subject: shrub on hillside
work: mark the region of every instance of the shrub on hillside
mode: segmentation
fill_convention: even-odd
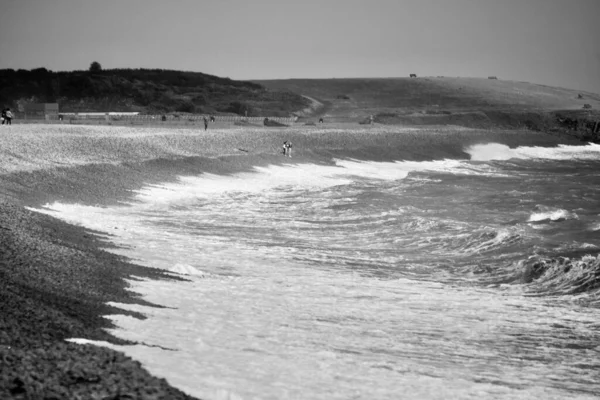
[[[99,72],[102,71],[102,68],[100,63],[96,61],[92,62],[89,68],[89,71],[93,73]]]
[[[238,101],[234,101],[230,103],[229,103],[223,111],[233,113],[240,115],[246,115],[246,111],[250,116],[251,107],[245,103],[243,102]]]
[[[182,112],[190,113],[194,113],[196,110],[195,104],[190,101],[184,100],[175,106],[175,111]]]
[[[108,109],[113,111],[171,112],[177,110],[190,110],[192,102],[197,110],[213,113],[217,111],[245,115],[247,110],[249,116],[253,115],[286,116],[307,106],[308,100],[297,94],[289,92],[273,92],[256,83],[244,81],[238,81],[195,72],[140,69],[89,70],[65,72],[54,72],[41,67],[31,71],[6,69],[0,69],[0,104],[13,106],[18,99],[30,99],[34,97],[40,102],[59,102],[62,111],[104,111]]]

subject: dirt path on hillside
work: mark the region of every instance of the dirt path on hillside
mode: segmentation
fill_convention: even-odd
[[[299,117],[309,117],[314,116],[325,109],[325,105],[321,102],[314,98],[304,95],[301,95],[312,103],[307,107],[298,112],[294,113]]]

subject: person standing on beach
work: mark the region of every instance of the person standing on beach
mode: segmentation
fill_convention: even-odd
[[[287,153],[290,158],[292,157],[292,143],[290,140],[287,144]]]
[[[287,152],[287,141],[284,141],[283,144],[283,149],[282,154],[285,156]]]
[[[206,131],[208,127],[208,121],[205,115],[203,118],[203,119],[205,130]]]

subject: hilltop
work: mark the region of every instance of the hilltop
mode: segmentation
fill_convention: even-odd
[[[322,118],[327,122],[366,123],[372,119],[375,123],[394,125],[456,125],[477,128],[527,129],[575,136],[588,140],[596,140],[600,115],[600,94],[524,82],[496,79],[440,77],[397,78],[298,79],[241,81],[195,72],[152,69],[118,69],[87,71],[55,72],[39,68],[32,70],[0,70],[0,104],[17,108],[19,104],[30,102],[59,102],[61,112],[122,111],[136,111],[143,114],[174,113],[216,114],[258,117],[279,117],[298,116],[301,123],[313,123]]]
[[[287,91],[269,90],[259,84],[246,81],[239,81],[196,72],[179,71],[155,69],[117,69],[88,71],[53,72],[44,68],[29,70],[0,69],[0,104],[18,109],[18,104],[30,102],[58,102],[62,112],[91,112],[122,111],[148,113],[164,113],[173,112],[233,114],[257,116],[265,115],[276,116],[288,116],[292,111],[306,107],[309,102],[299,95]]]
[[[416,78],[371,78],[260,80],[253,81],[272,90],[286,90],[303,95],[312,101],[312,106],[299,113],[304,119],[313,121],[321,116],[326,121],[363,121],[372,115],[376,123],[390,124],[445,125],[449,124],[478,128],[525,128],[535,130],[576,132],[580,134],[592,130],[595,121],[600,121],[600,94],[522,82],[480,78],[420,77]],[[587,103],[591,108],[583,108]]]

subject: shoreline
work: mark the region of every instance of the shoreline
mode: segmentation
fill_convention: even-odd
[[[115,396],[119,393],[137,397],[154,395],[160,398],[193,398],[146,372],[139,363],[115,351],[90,345],[69,344],[65,339],[75,337],[119,343],[126,343],[103,330],[112,326],[103,314],[133,314],[105,304],[109,302],[150,304],[128,290],[125,280],[140,277],[155,279],[178,279],[159,270],[135,265],[123,258],[103,250],[111,245],[86,229],[25,209],[56,201],[89,204],[115,204],[131,198],[133,191],[144,186],[177,180],[179,176],[206,173],[230,174],[269,164],[306,162],[331,163],[334,158],[374,159],[383,161],[436,159],[441,157],[464,158],[463,146],[487,140],[508,145],[552,145],[581,143],[572,139],[531,132],[501,131],[478,131],[455,127],[420,128],[379,126],[361,127],[350,130],[338,127],[254,128],[242,127],[203,131],[176,128],[75,126],[71,125],[32,125],[20,124],[0,131],[0,365],[4,372],[0,379],[0,397],[30,396],[35,397]],[[279,153],[282,140],[291,140],[294,144],[293,158],[285,158]]]

